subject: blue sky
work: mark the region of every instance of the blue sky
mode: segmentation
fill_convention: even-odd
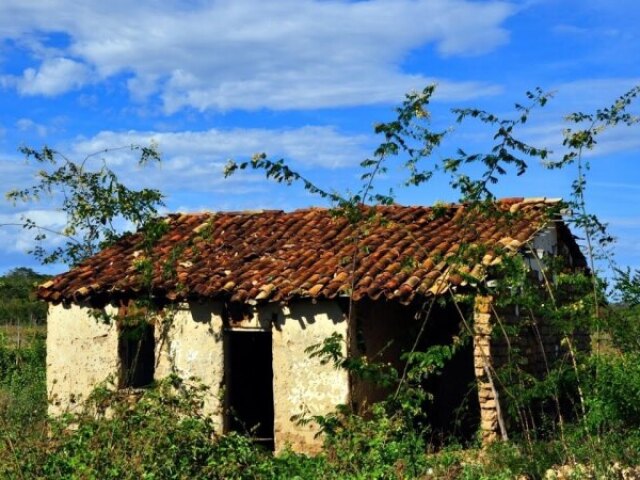
[[[168,211],[232,210],[266,208],[293,209],[323,203],[303,190],[268,183],[257,171],[223,180],[222,167],[230,157],[241,161],[257,151],[283,158],[320,185],[342,191],[358,188],[358,164],[377,143],[371,131],[375,122],[389,120],[405,92],[436,82],[438,86],[431,110],[434,127],[453,128],[450,141],[434,158],[443,158],[456,147],[479,152],[490,143],[489,131],[474,122],[456,127],[450,108],[474,106],[509,115],[515,102],[525,102],[524,93],[538,86],[556,93],[550,104],[533,116],[521,136],[560,155],[564,114],[603,107],[640,81],[640,4],[635,0],[531,0],[527,1],[435,0],[303,0],[137,1],[3,0],[0,7],[0,192],[29,185],[36,170],[17,153],[19,145],[49,145],[76,159],[105,148],[157,141],[164,158],[160,166],[140,171],[133,156],[121,151],[105,158],[131,186],[152,186],[166,193]],[[605,133],[596,150],[587,154],[592,166],[587,199],[592,210],[609,224],[618,241],[618,262],[640,268],[640,166],[640,128],[636,126]],[[496,186],[496,195],[566,197],[575,171],[549,172],[533,161],[528,174]],[[391,163],[389,173],[379,181],[380,188],[395,188],[399,204],[427,204],[459,198],[441,177],[420,188],[402,188],[403,172]],[[33,245],[28,233],[16,228],[0,227],[0,272],[26,265],[49,271],[61,271],[63,266],[40,268],[25,252]],[[64,218],[46,198],[41,203],[14,206],[3,200],[0,204],[0,223],[14,223],[27,214],[49,227],[58,229]]]

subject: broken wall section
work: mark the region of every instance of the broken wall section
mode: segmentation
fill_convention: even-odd
[[[547,318],[531,318],[512,311],[497,310],[494,306],[494,297],[478,295],[475,300],[474,317],[474,356],[475,372],[478,382],[478,393],[481,410],[481,434],[483,443],[490,443],[500,438],[506,439],[511,430],[535,430],[542,422],[543,418],[559,420],[558,415],[568,413],[576,399],[572,398],[574,392],[567,391],[559,392],[556,400],[541,403],[521,414],[516,422],[510,422],[505,412],[511,399],[506,395],[505,390],[511,387],[500,373],[501,369],[513,369],[537,379],[542,380],[562,361],[568,369],[574,368],[571,356],[588,348],[589,337],[586,332],[575,332],[570,339],[559,332]]]
[[[474,353],[475,373],[478,380],[478,393],[481,411],[481,426],[480,430],[483,443],[487,444],[501,438],[506,439],[511,429],[523,429],[524,424],[516,425],[511,424],[505,412],[510,400],[504,391],[512,386],[506,384],[499,374],[500,370],[506,368],[519,369],[542,380],[548,373],[551,364],[567,352],[561,345],[561,338],[553,328],[543,319],[532,320],[510,312],[497,311],[494,306],[494,298],[488,295],[484,296],[478,295],[475,300],[474,317]],[[523,417],[519,420],[526,423],[529,419]],[[533,428],[534,421],[525,428]]]
[[[363,300],[356,303],[350,329],[350,347],[352,356],[365,356],[368,362],[386,364],[394,368],[400,378],[406,365],[402,355],[411,351],[415,345],[417,352],[427,352],[431,347],[450,346],[462,340],[468,333],[460,314],[467,310],[464,305],[457,307],[450,302],[429,299],[425,302],[415,302],[409,305],[402,305],[397,302],[382,299],[375,301]],[[424,377],[420,385],[431,396],[422,406],[430,430],[427,434],[432,445],[441,445],[453,438],[462,443],[474,441],[479,422],[479,409],[474,370],[472,342],[459,344],[454,354],[442,367]],[[384,388],[352,375],[352,406],[355,413],[366,414],[369,406],[394,394],[397,384]]]
[[[474,366],[478,389],[478,396],[480,408],[480,433],[483,444],[491,443],[498,439],[500,434],[506,434],[505,425],[499,426],[502,412],[495,374],[495,361],[502,356],[502,342],[498,342],[497,347],[492,339],[492,334],[495,321],[492,315],[493,307],[493,298],[489,296],[482,296],[478,295],[475,299],[474,306]]]
[[[400,376],[406,362],[401,360],[401,354],[410,351],[419,331],[421,320],[415,316],[418,312],[417,307],[404,306],[396,302],[391,302],[384,300],[373,301],[365,299],[355,303],[349,328],[349,355],[356,357],[366,357],[366,361],[373,363],[385,364],[394,368]],[[386,398],[395,391],[396,384],[386,388],[376,385],[370,381],[364,381],[356,376],[351,374],[351,406],[354,412],[364,414],[369,406]]]

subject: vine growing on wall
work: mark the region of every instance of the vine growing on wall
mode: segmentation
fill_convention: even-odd
[[[550,169],[577,167],[569,200],[550,212],[549,222],[564,213],[565,221],[584,236],[589,270],[577,269],[561,257],[541,259],[530,243],[522,250],[529,264],[505,251],[501,252],[498,266],[484,273],[499,281],[490,286],[471,276],[465,266],[478,260],[485,253],[468,244],[446,260],[450,272],[462,275],[482,293],[497,300],[492,312],[496,322],[492,335],[506,344],[507,360],[486,372],[491,384],[506,396],[509,407],[499,421],[503,439],[507,438],[505,425],[518,425],[516,439],[522,436],[529,453],[533,455],[538,441],[557,435],[562,449],[562,461],[576,461],[575,438],[601,449],[603,436],[613,434],[602,414],[603,404],[613,400],[598,396],[603,392],[601,370],[621,374],[617,357],[601,356],[600,343],[620,343],[621,326],[633,322],[635,317],[621,318],[617,311],[605,306],[608,296],[598,273],[598,260],[604,258],[618,275],[617,285],[622,299],[629,305],[634,305],[639,275],[616,267],[607,247],[612,240],[604,224],[588,210],[585,193],[589,165],[583,153],[594,148],[600,135],[607,129],[636,123],[638,119],[629,110],[640,91],[637,86],[622,95],[610,106],[591,113],[573,113],[565,118],[569,124],[559,158],[547,148],[532,145],[518,138],[519,130],[537,109],[545,107],[552,95],[539,89],[527,93],[526,105],[516,104],[514,117],[504,117],[475,108],[453,109],[456,122],[477,121],[494,132],[486,134],[495,141],[486,152],[468,152],[459,147],[455,155],[433,155],[453,129],[434,131],[430,129],[428,106],[435,87],[430,86],[419,93],[408,94],[393,120],[376,126],[374,132],[384,137],[372,158],[360,162],[364,172],[356,194],[345,196],[326,190],[291,169],[283,159],[275,161],[260,153],[248,162],[228,162],[225,175],[247,168],[263,170],[268,178],[284,184],[300,182],[308,191],[332,202],[337,215],[344,215],[355,227],[354,232],[365,232],[370,204],[392,204],[394,195],[377,192],[374,187],[376,177],[386,172],[390,161],[397,160],[408,172],[406,185],[419,186],[429,181],[437,170],[448,174],[452,188],[472,213],[460,227],[472,229],[473,217],[480,214],[503,218],[511,214],[494,209],[494,186],[512,170],[516,176],[524,174],[532,161],[540,161]],[[437,371],[454,355],[458,336],[451,345],[421,352],[414,347],[405,354],[406,370],[395,378],[396,394],[373,411],[393,418],[399,411],[412,412],[410,424],[413,428],[424,399],[420,380]],[[332,337],[309,352],[357,375],[389,381],[389,371],[341,357],[345,339]],[[354,422],[346,409],[339,409],[336,416],[315,418],[326,431],[333,432]],[[548,354],[539,322],[544,318],[548,328],[561,339],[561,351],[552,357]],[[545,376],[534,375],[527,364],[527,349],[538,350],[544,364]],[[463,335],[474,336],[474,325],[459,307]],[[420,313],[423,322],[420,333],[429,319],[432,302],[425,302]],[[540,278],[532,279],[530,262],[535,262]],[[592,334],[596,351],[591,352],[585,334]],[[351,266],[353,285],[358,262],[356,253]],[[517,323],[504,314],[508,311],[517,311]],[[468,166],[480,166],[480,173],[470,175]],[[450,290],[451,301],[458,306],[460,297]],[[525,345],[524,338],[535,338],[535,345]],[[363,235],[355,233],[354,243],[360,244]],[[626,390],[632,397],[635,386]],[[361,255],[367,255],[363,249],[355,249]]]

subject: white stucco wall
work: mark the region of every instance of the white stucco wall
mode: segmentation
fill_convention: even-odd
[[[222,328],[222,303],[193,303],[176,306],[174,310],[168,308],[166,321],[166,332],[161,319],[157,321],[155,330],[156,338],[156,359],[155,378],[160,380],[173,372],[185,380],[193,379],[193,382],[201,383],[209,387],[205,395],[204,411],[212,416],[221,432],[223,421],[221,391],[224,369],[224,358]]]
[[[299,302],[289,306],[269,305],[257,307],[252,318],[233,328],[272,329],[272,345],[274,416],[274,434],[276,450],[281,450],[288,445],[296,450],[310,452],[319,451],[323,439],[315,438],[317,424],[300,425],[290,417],[301,414],[320,415],[333,411],[336,405],[349,403],[349,379],[345,371],[335,369],[331,363],[322,365],[318,358],[310,358],[305,351],[309,346],[320,343],[334,332],[340,333],[347,340],[347,322],[337,303],[328,301],[319,303]],[[115,323],[105,324],[92,317],[88,309],[77,306],[51,306],[49,311],[47,349],[47,385],[51,402],[49,410],[53,416],[79,406],[97,384],[111,375],[117,385],[120,366],[118,355],[118,329]],[[193,378],[209,387],[205,400],[205,411],[212,415],[221,432],[224,424],[224,401],[222,397],[224,376],[224,329],[221,303],[212,302],[203,304],[196,303],[179,305],[165,319],[157,318],[155,325],[156,345],[155,378],[160,380],[173,372],[186,380]],[[110,314],[115,314],[115,309],[109,308]]]
[[[309,452],[319,451],[323,439],[315,437],[317,424],[298,425],[291,417],[299,414],[318,415],[332,412],[337,404],[347,404],[349,400],[349,384],[347,371],[335,369],[330,362],[323,366],[318,358],[310,358],[305,351],[311,345],[320,343],[334,332],[340,333],[347,340],[347,322],[337,302],[323,301],[316,304],[309,302],[296,303],[282,309],[272,330],[274,385],[274,416],[275,446],[277,451],[289,445],[295,450]]]
[[[68,307],[60,305],[55,306],[51,305],[49,309],[47,332],[47,389],[49,401],[49,414],[56,415],[78,408],[97,384],[105,380],[110,375],[116,375],[118,371],[118,337],[116,324],[106,324],[91,316],[89,309],[73,305]],[[114,312],[108,307],[107,311]]]

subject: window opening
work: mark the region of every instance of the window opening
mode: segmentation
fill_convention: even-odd
[[[141,388],[149,385],[153,382],[155,366],[155,344],[154,329],[153,325],[147,322],[140,322],[139,324],[133,325],[123,325],[120,327],[119,342],[119,354],[121,366],[120,388]]]

